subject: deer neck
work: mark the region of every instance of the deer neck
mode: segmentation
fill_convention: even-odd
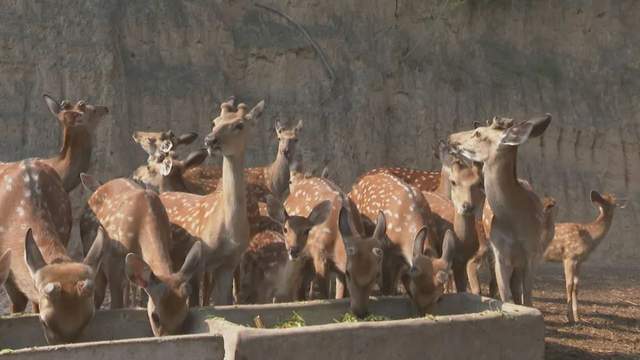
[[[601,206],[599,206],[599,215],[594,221],[590,223],[585,225],[586,230],[594,242],[598,243],[602,240],[609,230],[611,226],[613,217],[613,209],[606,210]]]
[[[172,174],[168,176],[162,176],[159,186],[159,193],[168,192],[187,192],[186,186],[183,180],[182,173],[177,174]]]
[[[274,161],[266,170],[266,176],[267,186],[271,192],[276,198],[281,199],[289,188],[290,172],[290,165],[289,161],[282,152],[278,151],[277,157]]]
[[[456,210],[453,226],[454,226],[454,232],[458,238],[465,243],[469,242],[473,242],[477,239],[476,226],[476,218],[474,213],[466,215],[459,214]]]
[[[223,157],[222,174],[222,195],[224,214],[224,220],[228,227],[226,228],[234,228],[233,225],[238,221],[243,219],[247,222],[246,201],[246,188],[244,176],[244,153]]]
[[[486,197],[496,217],[510,217],[518,214],[513,214],[513,209],[519,209],[521,206],[520,202],[527,197],[527,192],[518,181],[517,176],[517,147],[512,147],[498,152],[496,156],[486,161],[483,169]]]
[[[92,148],[92,142],[91,135],[87,130],[83,129],[65,128],[63,132],[63,143],[60,152],[57,156],[46,160],[56,171],[60,177],[67,192],[73,190],[80,182],[80,173],[89,170]]]

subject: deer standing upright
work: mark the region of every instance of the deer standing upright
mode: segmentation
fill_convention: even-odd
[[[18,163],[7,164],[0,169],[0,211],[3,215],[0,219],[0,254],[11,250],[11,274],[5,283],[5,287],[12,303],[12,312],[22,312],[30,300],[39,314],[48,343],[56,343],[72,341],[77,338],[94,314],[94,288],[95,274],[102,258],[104,239],[100,231],[93,246],[89,250],[83,262],[73,262],[68,255],[64,245],[68,242],[71,226],[71,205],[63,184],[55,170],[40,160],[25,160]]]
[[[173,255],[183,259],[195,240],[203,240],[203,260],[207,271],[212,273],[214,282],[214,293],[215,305],[227,305],[233,302],[232,290],[233,274],[242,254],[248,246],[250,232],[247,214],[246,187],[244,176],[244,155],[249,131],[254,125],[264,108],[263,100],[249,112],[245,104],[239,104],[236,111],[232,111],[233,99],[221,104],[221,113],[213,122],[212,132],[205,138],[205,145],[210,153],[221,152],[223,157],[222,189],[206,196],[177,192],[164,192],[160,197],[167,211],[172,227]],[[204,288],[204,292],[207,297],[210,289]]]
[[[555,225],[555,236],[544,252],[544,259],[548,261],[563,262],[566,286],[567,308],[567,315],[569,323],[579,321],[577,296],[581,265],[606,236],[612,224],[615,208],[621,206],[613,194],[602,194],[593,190],[590,195],[591,201],[598,210],[598,217],[590,223],[559,223]]]
[[[495,259],[495,269],[500,296],[503,301],[514,301],[531,307],[532,301],[531,297],[535,265],[540,255],[539,244],[543,229],[542,203],[536,194],[521,184],[517,177],[517,148],[531,138],[542,135],[551,121],[551,115],[541,117],[515,124],[512,119],[496,118],[486,126],[450,135],[449,142],[464,156],[474,161],[483,162],[484,182],[487,201],[493,213],[493,218],[489,236]]]

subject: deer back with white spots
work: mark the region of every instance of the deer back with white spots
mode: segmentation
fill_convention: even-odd
[[[101,269],[110,289],[112,309],[128,306],[127,279],[145,291],[149,298],[147,305],[149,320],[155,336],[178,334],[182,329],[182,325],[188,313],[188,302],[191,290],[189,282],[195,273],[199,271],[202,245],[199,241],[192,246],[181,267],[175,266],[170,258],[171,235],[169,219],[157,194],[150,190],[145,190],[131,180],[121,178],[110,181],[96,189],[92,189],[94,183],[87,174],[82,174],[83,183],[94,191],[88,202],[90,212],[89,216],[83,216],[81,232],[85,249],[89,246],[93,233],[103,228],[108,239],[109,249]],[[106,284],[102,282],[96,292],[104,294]]]
[[[11,274],[4,285],[12,303],[12,312],[23,312],[29,300],[39,314],[48,343],[56,343],[72,341],[77,338],[94,314],[94,289],[95,273],[102,257],[103,242],[100,236],[88,252],[83,262],[75,262],[68,255],[65,247],[69,240],[72,218],[69,198],[57,173],[49,166],[38,160],[26,160],[4,166],[0,171],[0,255],[10,250]]]

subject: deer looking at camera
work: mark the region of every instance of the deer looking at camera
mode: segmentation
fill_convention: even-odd
[[[531,138],[541,136],[551,121],[551,116],[547,115],[515,124],[512,119],[495,118],[486,126],[450,135],[449,142],[462,155],[474,161],[483,162],[485,194],[493,215],[489,237],[495,258],[495,269],[501,300],[532,306],[531,298],[535,264],[540,255],[539,245],[544,227],[542,203],[537,195],[517,180],[517,148]]]
[[[127,279],[145,291],[149,298],[147,305],[149,319],[154,335],[159,336],[179,333],[188,312],[188,300],[191,294],[189,282],[195,273],[199,271],[203,245],[198,240],[192,246],[179,270],[174,272],[170,255],[171,235],[169,219],[157,193],[143,189],[131,180],[125,179],[116,179],[96,188],[96,183],[90,175],[82,174],[82,183],[93,192],[88,202],[91,215],[82,217],[81,231],[84,248],[88,247],[95,232],[102,226],[109,241],[108,255],[103,261],[101,269],[109,286],[112,309],[128,306],[128,286]],[[105,282],[95,291],[104,297]],[[102,304],[96,302],[97,308]]]
[[[429,206],[420,191],[388,173],[377,173],[363,176],[357,181],[349,196],[364,219],[370,219],[380,212],[384,213],[386,220],[386,236],[390,242],[385,248],[382,269],[382,294],[392,294],[396,292],[398,280],[401,280],[406,290],[420,314],[425,314],[442,294],[444,285],[447,281],[454,254],[455,240],[452,233],[445,237],[441,259],[436,257],[439,244]]]
[[[65,191],[69,192],[80,184],[80,172],[86,172],[90,165],[92,149],[92,140],[93,134],[100,121],[108,112],[108,107],[89,104],[85,101],[80,101],[73,105],[66,100],[60,102],[47,95],[43,96],[51,113],[56,116],[63,128],[63,134],[62,145],[59,154],[51,158],[42,160],[42,162],[54,168],[62,180]]]
[[[212,132],[205,138],[205,145],[210,153],[221,152],[223,157],[222,185],[220,190],[208,195],[201,195],[179,192],[165,192],[159,196],[167,212],[172,226],[173,256],[184,259],[192,244],[199,239],[203,241],[203,260],[206,271],[212,273],[214,284],[214,293],[215,305],[227,305],[233,302],[232,289],[233,273],[249,243],[249,227],[247,211],[246,186],[244,176],[244,154],[249,131],[262,113],[264,106],[263,100],[250,111],[244,103],[237,105],[237,111],[233,110],[234,101],[232,99],[221,104],[221,113],[213,122]],[[208,296],[210,289],[204,288],[204,295]]]
[[[613,194],[606,193],[602,194],[596,191],[591,191],[590,198],[599,213],[594,221],[587,223],[559,223],[555,225],[555,235],[546,249],[543,256],[546,261],[563,262],[566,283],[567,313],[568,321],[572,323],[580,321],[578,313],[578,285],[582,263],[587,260],[589,256],[606,236],[612,224],[615,208],[625,206],[619,202]]]
[[[0,173],[0,211],[3,215],[0,221],[0,254],[5,254],[10,249],[10,275],[4,285],[12,304],[13,313],[24,311],[28,301],[32,302],[42,324],[47,341],[52,344],[72,341],[76,339],[94,315],[94,288],[95,274],[102,258],[104,239],[99,231],[93,246],[87,252],[83,262],[75,262],[68,255],[64,245],[68,243],[71,226],[71,206],[68,195],[60,178],[53,168],[38,160],[26,160],[1,168]],[[7,260],[3,260],[0,268],[4,268]]]

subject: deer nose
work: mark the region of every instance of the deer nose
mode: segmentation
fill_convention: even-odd
[[[462,205],[462,209],[464,214],[468,214],[473,212],[475,208],[472,204],[468,202],[464,202]]]

